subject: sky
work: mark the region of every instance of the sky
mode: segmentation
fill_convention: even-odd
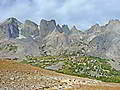
[[[84,29],[84,30],[88,28],[92,25],[97,24],[103,24],[108,22],[109,20],[114,19],[120,19],[120,0],[0,0],[0,20],[2,21],[10,17],[14,17],[23,22],[27,19],[31,20],[39,24],[41,19],[46,19],[48,20],[55,19],[57,23],[62,24],[67,24],[70,26],[76,25],[79,29]]]

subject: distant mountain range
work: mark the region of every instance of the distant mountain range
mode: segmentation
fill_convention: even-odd
[[[93,26],[89,29],[83,32],[79,30],[74,26],[71,29],[67,26],[69,25],[62,25],[56,24],[56,22],[57,21],[53,20],[48,21],[43,19],[40,21],[40,25],[38,25],[35,23],[29,20],[27,20],[23,23],[22,23],[15,18],[9,18],[3,22],[0,23],[0,57],[3,58],[23,58],[26,56],[46,56],[50,55],[55,56],[61,55],[74,56],[85,56],[85,55],[89,56],[93,56],[105,58],[112,59],[110,62],[113,67],[117,69],[120,69],[120,21],[118,20],[110,20],[109,23],[103,26],[101,26],[97,24]]]

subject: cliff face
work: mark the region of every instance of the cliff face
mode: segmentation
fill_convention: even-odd
[[[59,24],[57,25],[55,20],[52,20],[48,21],[43,19],[40,21],[40,25],[38,25],[35,23],[29,20],[27,20],[23,23],[22,23],[15,18],[9,18],[0,24],[0,30],[1,34],[0,35],[1,39],[0,46],[2,48],[4,48],[0,50],[1,54],[0,56],[3,57],[18,57],[16,58],[23,57],[29,55],[35,56],[46,55],[57,55],[66,54],[66,51],[68,56],[71,52],[75,54],[79,53],[78,51],[80,47],[80,44],[77,43],[82,42],[81,36],[82,38],[82,33],[79,32],[79,30],[77,30],[75,26],[74,26],[71,31],[68,26],[69,25],[64,25],[60,26]],[[9,51],[5,49],[8,48],[9,48],[10,45],[16,46],[17,47],[15,51],[13,53],[13,50]],[[76,46],[73,45],[76,44]],[[72,48],[73,47],[75,48]]]
[[[12,38],[15,38],[19,36],[19,32],[18,28],[21,23],[16,19],[14,18],[8,18],[7,20],[0,24],[0,26],[1,36],[5,36],[3,37],[8,39]]]
[[[74,26],[72,27],[74,28],[69,29],[68,25],[62,25],[56,24],[55,20],[52,20],[48,21],[43,19],[40,21],[40,25],[38,25],[35,23],[29,20],[26,20],[25,23],[21,23],[21,22],[14,18],[8,18],[8,19],[1,23],[0,26],[0,57],[5,57],[16,58],[14,57],[20,58],[18,57],[23,58],[23,57],[28,55],[32,56],[49,55],[70,55],[74,56],[87,55],[95,56],[105,58],[114,59],[115,61],[116,62],[111,62],[115,68],[120,68],[119,66],[120,52],[120,21],[118,20],[113,20],[109,21],[109,23],[103,26],[101,26],[97,24],[93,26],[89,29],[87,31],[83,32],[79,30]]]
[[[26,37],[34,37],[40,34],[39,33],[38,25],[33,22],[29,20],[26,20],[24,24],[22,26],[21,24],[20,31],[21,29],[21,34],[25,36]]]
[[[108,21],[110,22],[104,26],[104,30],[102,29],[103,25],[100,29],[99,27],[99,31],[103,31],[101,32],[92,39],[89,43],[90,48],[89,51],[89,55],[100,57],[106,58],[113,59],[115,60],[114,64],[116,64],[115,66],[116,68],[120,68],[120,66],[118,65],[117,65],[119,61],[120,57],[120,51],[119,53],[120,45],[119,47],[120,43],[120,21],[118,20],[110,20],[112,21]]]

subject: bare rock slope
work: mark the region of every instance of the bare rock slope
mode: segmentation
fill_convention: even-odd
[[[59,90],[63,89],[74,90],[78,89],[79,90],[87,90],[89,89],[94,90],[98,89],[107,90],[118,90],[120,89],[120,85],[119,84],[109,83],[110,84],[105,83],[95,80],[93,80],[85,78],[81,78],[67,75],[61,74],[59,74],[55,72],[41,69],[41,68],[34,67],[29,65],[21,64],[18,62],[11,61],[5,60],[0,60],[0,89],[3,90],[54,90]]]

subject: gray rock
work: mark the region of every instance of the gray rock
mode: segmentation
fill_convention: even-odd
[[[19,35],[19,31],[18,26],[22,24],[15,18],[8,18],[7,20],[0,24],[0,26],[3,32],[2,33],[4,34],[5,38],[9,38],[7,39],[13,38],[17,38]]]
[[[63,31],[59,24],[58,24],[55,29],[61,33],[63,32]]]
[[[26,22],[21,26],[21,34],[26,37],[31,37],[29,36],[34,37],[39,35],[39,31],[38,26],[37,24],[29,20],[24,21]]]
[[[70,32],[68,25],[62,25],[62,29],[65,34],[69,34]]]
[[[62,69],[62,68],[64,64],[63,62],[61,62],[57,63],[57,64],[46,67],[44,68],[46,69],[53,70],[57,70]]]
[[[56,27],[56,23],[55,20],[47,21],[43,19],[42,19],[40,23],[40,36],[43,38],[53,31]]]
[[[74,31],[78,30],[75,25],[71,28],[71,31],[73,31],[76,30]]]
[[[119,62],[120,56],[119,58],[120,54],[119,52],[120,46],[119,47],[120,43],[120,33],[119,35],[120,31],[120,21],[118,20],[110,20],[112,21],[108,21],[110,22],[104,26],[105,28],[104,32],[102,32],[94,37],[89,43],[90,48],[88,52],[88,56],[89,55],[105,58],[113,59],[116,61],[113,63]],[[114,68],[119,69],[120,69],[120,65],[118,65],[112,64]],[[99,30],[103,31],[100,29],[99,29]]]

